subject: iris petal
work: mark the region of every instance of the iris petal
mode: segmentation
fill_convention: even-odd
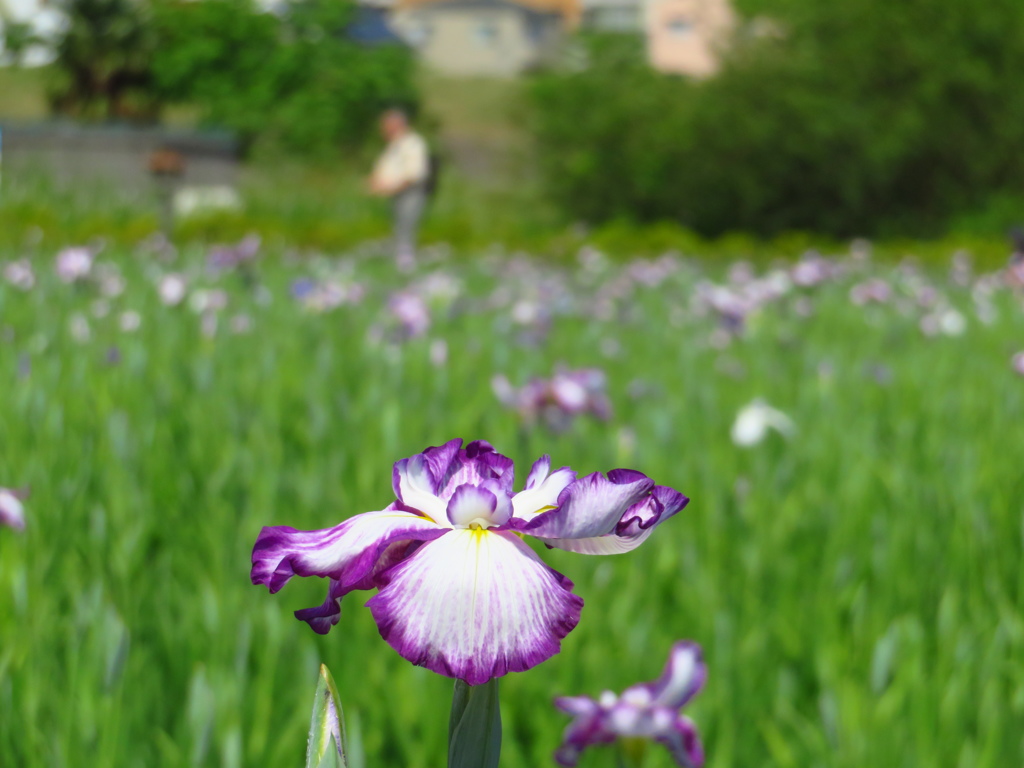
[[[532,520],[539,514],[557,506],[560,494],[576,479],[576,472],[567,467],[563,467],[549,475],[550,461],[546,455],[535,463],[529,475],[525,489],[511,497],[515,518],[525,522]]]
[[[700,647],[693,642],[683,641],[674,645],[665,668],[660,678],[653,683],[646,684],[655,705],[678,709],[687,703],[698,693],[705,683],[707,672]]]
[[[357,515],[330,529],[311,531],[301,531],[285,526],[263,528],[257,539],[253,552],[251,577],[254,584],[264,584],[272,593],[279,591],[294,575],[330,577],[340,582],[343,589],[348,589],[366,577],[384,550],[392,543],[411,540],[424,541],[437,538],[449,530],[428,519],[397,510],[385,510]]]
[[[528,670],[559,652],[560,640],[577,625],[583,600],[571,592],[572,582],[545,565],[515,534],[480,530],[457,529],[418,549],[415,554],[380,576],[381,591],[367,603],[385,640],[406,660],[476,686],[508,672]]]
[[[587,537],[541,537],[527,525],[526,531],[549,546],[581,554],[596,555],[609,555],[625,553],[637,548],[649,537],[656,527],[685,507],[689,499],[679,492],[664,486],[655,486],[649,495],[628,507],[611,531],[602,535]]]
[[[649,494],[654,485],[653,481],[641,473],[629,470],[612,470],[607,477],[597,472],[581,478],[570,484],[560,495],[558,509],[534,519],[526,530],[532,535],[544,538],[585,538],[612,533],[628,509]]]
[[[425,514],[439,524],[448,525],[445,504],[438,496],[439,488],[430,470],[429,463],[421,453],[398,462],[393,467],[393,486],[395,494],[403,507]]]

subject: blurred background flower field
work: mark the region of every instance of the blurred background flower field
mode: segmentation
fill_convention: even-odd
[[[23,505],[24,530],[0,525],[0,767],[300,766],[320,663],[331,667],[346,711],[351,768],[434,768],[443,762],[451,681],[406,663],[384,643],[357,594],[344,601],[340,625],[321,638],[290,613],[322,601],[322,584],[298,579],[273,600],[249,582],[251,547],[262,525],[324,528],[392,501],[391,464],[451,438],[486,439],[522,467],[543,453],[581,472],[635,467],[693,499],[637,552],[603,559],[545,551],[550,566],[570,573],[586,603],[580,624],[541,668],[503,679],[504,767],[548,766],[568,720],[552,708],[555,695],[595,695],[656,677],[673,642],[689,637],[704,648],[709,684],[690,706],[712,767],[998,766],[1024,764],[1024,369],[1024,243],[1006,232],[1024,220],[1024,12],[1017,3],[748,0],[734,4],[736,41],[705,74],[661,71],[636,30],[611,33],[584,10],[557,55],[512,76],[457,75],[426,65],[417,46],[365,48],[340,33],[364,4],[292,1],[272,13],[244,0],[66,2],[59,4],[78,30],[36,67],[8,22],[0,78],[0,130],[39,125],[225,131],[238,143],[237,202],[168,217],[159,182],[63,181],[40,167],[11,165],[7,143],[0,190],[0,483]],[[399,271],[389,254],[387,209],[363,193],[380,107],[407,104],[443,162],[414,269]],[[591,750],[581,766],[614,766],[613,753]]]
[[[8,765],[75,765],[84,751],[108,765],[286,765],[303,752],[310,685],[322,660],[334,669],[349,717],[357,765],[431,766],[443,752],[445,679],[409,666],[381,642],[359,600],[346,600],[340,627],[321,639],[287,612],[319,601],[318,585],[294,584],[275,601],[248,584],[249,549],[264,523],[318,528],[386,503],[392,460],[455,435],[486,436],[521,462],[545,452],[586,472],[605,466],[638,466],[690,493],[693,503],[640,551],[615,558],[576,559],[572,573],[588,605],[561,653],[541,669],[505,680],[506,765],[546,765],[564,724],[547,713],[552,694],[617,687],[656,673],[655,653],[683,634],[702,639],[712,680],[694,708],[713,765],[1009,764],[1020,757],[1024,694],[1021,582],[1020,436],[1012,425],[1024,406],[1023,378],[1010,367],[1022,335],[1021,299],[997,277],[873,265],[862,252],[757,274],[735,267],[731,275],[674,257],[617,264],[589,250],[571,270],[495,251],[453,264],[442,250],[401,279],[373,252],[298,260],[267,252],[230,269],[210,270],[205,251],[148,243],[146,248],[100,252],[86,274],[65,284],[48,257],[18,276],[9,261],[2,290],[3,478],[30,489],[25,533],[0,537],[2,756]],[[612,411],[606,421],[585,413],[555,431],[502,404],[489,380],[503,374],[514,386],[555,375],[557,365],[603,370]],[[730,435],[736,413],[759,397],[786,414],[795,427],[787,436],[769,430],[752,446],[735,445]],[[553,550],[545,556],[558,569],[567,555]],[[417,304],[416,323],[400,301]]]

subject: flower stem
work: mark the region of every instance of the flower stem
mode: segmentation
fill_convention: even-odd
[[[455,683],[449,727],[449,768],[496,768],[499,760],[501,743],[501,722],[499,700],[498,679],[494,678],[483,685],[471,686],[458,679]]]

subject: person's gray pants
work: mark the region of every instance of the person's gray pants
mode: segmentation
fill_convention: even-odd
[[[424,211],[427,199],[426,191],[422,185],[413,185],[392,197],[393,216],[394,244],[397,258],[408,258],[415,255],[417,235],[420,221]]]

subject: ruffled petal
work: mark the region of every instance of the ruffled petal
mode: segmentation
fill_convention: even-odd
[[[598,472],[578,479],[566,487],[559,496],[557,509],[535,518],[525,530],[535,536],[545,538],[585,538],[612,533],[628,509],[649,494],[654,485],[651,479],[637,471],[620,469],[610,471],[606,477]]]
[[[377,576],[386,569],[398,563],[423,544],[419,541],[401,541],[390,545],[381,553],[372,567],[361,579],[347,585],[335,579],[331,579],[327,597],[322,605],[295,611],[296,618],[308,623],[313,630],[319,634],[327,634],[331,628],[337,624],[340,618],[342,598],[352,591],[370,589],[374,587]]]
[[[512,459],[496,452],[488,442],[479,440],[468,444],[464,450],[460,450],[454,458],[444,479],[440,481],[439,496],[447,500],[459,486],[464,484],[481,485],[488,481],[496,481],[502,491],[508,495],[512,493],[514,481],[514,464]]]
[[[380,577],[381,591],[367,603],[385,640],[404,658],[427,669],[477,685],[510,672],[528,670],[559,652],[560,642],[578,623],[583,600],[571,592],[572,582],[546,566],[515,534],[481,530],[457,529],[430,543]]]
[[[272,593],[279,591],[292,576],[320,576],[336,579],[345,590],[360,582],[370,572],[384,550],[395,542],[412,540],[425,541],[437,538],[449,530],[428,519],[397,510],[385,510],[357,515],[330,529],[310,531],[300,531],[286,526],[262,528],[253,550],[251,576],[253,583],[266,585]]]
[[[587,555],[609,555],[626,553],[640,546],[651,534],[657,526],[677,513],[688,504],[689,499],[674,489],[663,486],[654,486],[650,495],[629,507],[614,528],[614,532],[598,536],[581,538],[550,538],[538,536],[548,546]],[[538,535],[527,527],[526,531],[532,535]]]
[[[670,730],[658,736],[656,740],[667,748],[677,763],[682,768],[700,768],[704,763],[705,758],[702,744],[695,725],[691,719],[683,715],[679,715]]]
[[[707,671],[700,646],[690,641],[680,641],[672,647],[668,661],[662,674],[657,681],[643,685],[649,690],[653,704],[678,710],[691,700],[701,689],[706,681]]]
[[[550,457],[544,456],[534,464],[529,474],[525,489],[512,497],[513,513],[516,519],[527,523],[538,515],[557,506],[560,494],[576,479],[576,472],[565,466],[550,474]]]
[[[565,713],[572,715],[574,719],[565,730],[561,744],[554,756],[557,763],[568,768],[576,766],[583,751],[589,746],[613,743],[618,735],[605,726],[605,713],[598,703],[588,697],[578,697],[563,697],[555,700],[556,706]]]
[[[447,526],[446,504],[438,495],[439,485],[431,473],[429,464],[422,453],[402,460],[393,465],[393,489],[402,507],[428,516],[437,523]]]

